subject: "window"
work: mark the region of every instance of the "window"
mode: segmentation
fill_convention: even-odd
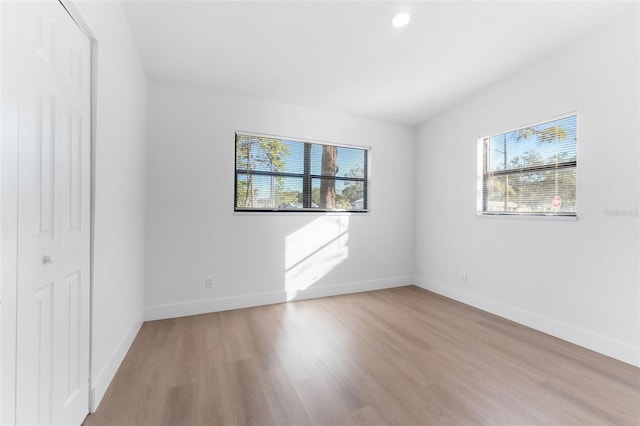
[[[367,183],[368,149],[334,145],[248,133],[236,133],[235,148],[235,211],[335,211],[368,212]]]
[[[523,215],[576,216],[577,121],[577,115],[569,115],[552,121],[530,126],[480,139],[480,149],[482,166],[482,193],[478,198],[478,210],[480,214]]]

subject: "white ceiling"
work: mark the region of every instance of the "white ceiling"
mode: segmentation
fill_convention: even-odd
[[[594,1],[272,1],[129,1],[124,1],[124,7],[148,77],[152,80],[177,82],[216,89],[286,103],[323,109],[409,124],[419,123],[445,108],[539,59],[630,9],[634,2]],[[388,21],[397,11],[410,11],[412,16],[410,23],[403,29],[393,28]]]

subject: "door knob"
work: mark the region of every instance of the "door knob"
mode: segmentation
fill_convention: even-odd
[[[46,265],[47,264],[51,264],[55,261],[54,260],[53,256],[49,255],[44,255],[42,259],[42,263]]]

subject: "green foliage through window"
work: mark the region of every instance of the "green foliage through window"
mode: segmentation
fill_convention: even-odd
[[[236,133],[235,188],[235,211],[339,211],[364,212],[368,211],[367,194],[367,149],[324,144],[246,133]]]
[[[480,213],[487,214],[551,215],[576,216],[576,192],[577,146],[577,115],[571,115],[562,118],[481,139],[482,149],[482,195]]]

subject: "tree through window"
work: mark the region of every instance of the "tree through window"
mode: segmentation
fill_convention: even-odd
[[[482,194],[479,201],[479,214],[553,215],[576,216],[577,115],[570,115],[555,120],[510,131],[481,139],[482,165]]]
[[[236,133],[235,211],[339,211],[368,212],[367,191],[367,170],[368,150],[364,148],[349,147],[248,133]]]

